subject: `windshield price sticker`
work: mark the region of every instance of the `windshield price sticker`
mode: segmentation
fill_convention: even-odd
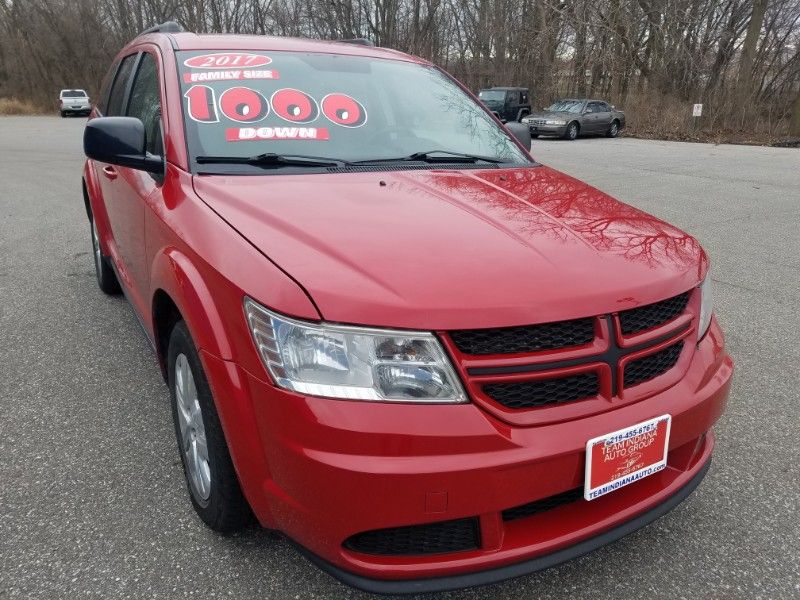
[[[229,69],[235,67],[246,67],[251,68],[264,66],[269,64],[273,61],[269,56],[251,53],[233,52],[223,52],[196,56],[189,58],[184,61],[184,65],[191,68],[212,69]]]
[[[270,140],[330,140],[329,128],[323,127],[301,126],[321,120],[337,127],[349,129],[361,127],[367,123],[367,111],[361,103],[347,94],[331,93],[325,95],[319,100],[305,91],[293,88],[280,88],[271,93],[240,85],[228,87],[218,93],[211,86],[195,83],[184,94],[187,115],[195,122],[203,124],[217,124],[222,116],[231,122],[251,125],[269,118],[279,123],[254,127],[226,128],[225,133],[226,142]],[[247,77],[247,69],[184,74],[184,81],[190,83],[202,75],[208,75],[205,81],[239,80]],[[265,73],[277,75],[275,71],[261,71],[262,79],[271,79]],[[280,122],[292,124],[293,127],[279,126]]]
[[[282,140],[315,140],[322,141],[329,140],[329,132],[327,128],[304,127],[279,127],[261,127],[255,128],[251,127],[233,128],[226,129],[226,141],[230,142],[245,141]]]
[[[648,421],[634,425],[625,429],[594,438],[587,442],[586,453],[584,496],[585,500],[593,500],[662,470],[666,467],[671,420],[671,415],[663,415]]]
[[[191,72],[183,73],[183,82],[188,83],[208,82],[232,80],[262,80],[266,79],[271,80],[279,79],[279,74],[276,70],[266,69],[240,69],[236,70],[226,70]]]

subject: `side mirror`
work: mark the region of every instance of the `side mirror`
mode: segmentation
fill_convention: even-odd
[[[157,174],[164,173],[164,162],[163,157],[150,154],[145,151],[146,139],[144,126],[141,120],[131,117],[100,117],[88,121],[84,133],[84,152],[87,157],[97,161],[131,168]]]
[[[511,134],[530,152],[532,141],[530,131],[528,125],[516,122],[506,123],[506,127]]]

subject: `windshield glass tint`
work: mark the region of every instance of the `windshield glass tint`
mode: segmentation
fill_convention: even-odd
[[[62,97],[77,98],[87,97],[84,91],[74,90],[70,90],[72,91],[66,91],[62,92]]]
[[[584,103],[582,101],[572,100],[560,100],[545,109],[546,111],[557,112],[562,112],[579,113]]]
[[[193,156],[250,156],[266,153],[317,156],[349,161],[394,158],[435,149],[497,158],[512,163],[531,163],[527,157],[486,111],[446,76],[434,68],[403,61],[326,54],[283,52],[184,52],[177,52],[188,142]]]
[[[504,102],[505,96],[505,91],[485,90],[479,91],[479,98],[484,101]]]

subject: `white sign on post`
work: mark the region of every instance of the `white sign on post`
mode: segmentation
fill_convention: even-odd
[[[702,114],[703,104],[695,104],[693,105],[693,109],[692,116],[694,117],[698,117],[702,116]]]

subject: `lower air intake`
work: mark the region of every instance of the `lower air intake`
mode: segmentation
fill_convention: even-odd
[[[504,521],[510,521],[528,517],[577,501],[583,498],[583,488],[581,487],[559,494],[505,510],[501,513]]]
[[[480,544],[479,529],[477,517],[441,522],[368,531],[353,535],[344,542],[344,547],[350,550],[366,554],[392,556],[424,555],[456,552],[479,549]]]

